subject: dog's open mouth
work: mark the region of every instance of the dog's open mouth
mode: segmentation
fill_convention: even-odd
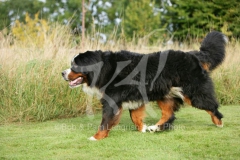
[[[79,77],[74,80],[69,82],[69,86],[72,88],[77,87],[83,82],[83,77]]]

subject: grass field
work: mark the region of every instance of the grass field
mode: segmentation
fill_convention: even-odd
[[[216,128],[212,123],[209,116],[206,112],[189,107],[184,107],[176,114],[177,118],[175,122],[174,130],[172,130],[156,133],[141,133],[137,132],[129,116],[128,111],[124,111],[122,119],[119,125],[112,130],[108,138],[95,142],[88,140],[96,131],[101,119],[101,114],[94,115],[94,117],[82,116],[76,118],[61,120],[57,120],[39,123],[31,123],[7,124],[0,126],[0,159],[64,159],[150,159],[212,159],[239,159],[240,155],[240,127],[239,123],[240,119],[240,106],[223,106],[219,109],[224,115],[224,128]],[[148,126],[158,121],[160,114],[159,110],[155,108],[156,113],[158,113],[157,117],[148,116],[145,121]]]

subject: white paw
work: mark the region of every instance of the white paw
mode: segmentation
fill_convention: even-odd
[[[221,125],[215,125],[218,127],[222,128],[223,126],[223,121]]]
[[[148,127],[146,127],[148,126],[144,124],[142,129],[141,132],[145,133]]]
[[[150,133],[153,133],[160,130],[158,126],[156,125],[152,125],[154,126],[149,126],[148,129]]]
[[[93,136],[88,139],[92,141],[97,141],[97,138],[96,140]]]

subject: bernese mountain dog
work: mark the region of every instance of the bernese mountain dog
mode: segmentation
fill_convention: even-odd
[[[206,111],[211,117],[213,123],[220,128],[224,125],[222,121],[223,115],[218,111],[219,105],[215,95],[214,88],[212,80],[208,74],[223,62],[225,55],[225,48],[227,41],[227,37],[223,34],[216,31],[211,31],[204,39],[201,44],[200,51],[190,51],[188,52],[172,50],[161,51],[147,54],[140,54],[122,50],[117,52],[107,51],[89,51],[76,55],[71,62],[71,68],[63,71],[62,75],[65,80],[69,82],[71,89],[82,85],[84,91],[91,89],[96,90],[101,97],[102,111],[102,121],[96,134],[89,139],[92,140],[99,140],[107,137],[111,128],[119,123],[123,108],[124,107],[129,109],[130,115],[133,122],[140,132],[144,132],[148,131],[152,132],[161,131],[169,127],[173,122],[175,118],[174,114],[184,102],[196,108]],[[162,112],[160,120],[154,126],[145,126],[144,120],[145,105],[151,101],[156,101]]]

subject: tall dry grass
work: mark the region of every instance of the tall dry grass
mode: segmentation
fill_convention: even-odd
[[[84,43],[84,48],[77,42],[80,37],[73,36],[70,30],[65,26],[54,24],[49,31],[44,34],[44,40],[39,46],[39,41],[36,41],[35,37],[26,36],[27,40],[23,42],[15,39],[10,35],[0,34],[0,98],[0,123],[26,121],[43,121],[56,118],[77,116],[86,112],[88,97],[79,89],[71,90],[61,76],[61,71],[69,67],[71,58],[76,54],[88,50],[128,50],[141,53],[148,53],[166,49],[187,50],[198,49],[200,45],[197,43],[191,44],[191,46],[185,45],[179,46],[177,43],[170,46],[164,45],[161,40],[157,43],[153,45],[149,45],[147,36],[141,39],[134,39],[129,43],[123,37],[117,37],[114,31],[110,39],[105,43],[100,43],[98,38],[95,33],[88,34]],[[218,98],[222,104],[239,104],[240,94],[240,85],[239,81],[240,73],[239,68],[240,56],[239,52],[240,46],[238,42],[227,45],[227,56],[223,65],[213,72],[212,76],[216,85],[216,90]],[[99,109],[101,104],[95,99],[92,102],[95,110]]]
[[[213,71],[212,75],[218,99],[219,100],[221,104],[240,104],[240,65],[239,67],[240,61],[240,43],[238,42],[231,43],[231,42],[227,45],[226,52],[226,57],[222,65],[214,71]]]
[[[69,66],[70,58],[76,53],[70,32],[67,27],[57,25],[52,26],[52,30],[44,35],[45,38],[40,48],[33,37],[27,37],[28,39],[24,42],[15,40],[10,36],[2,37],[0,44],[0,66],[1,64],[0,72],[0,92],[1,98],[0,107],[1,122],[32,120],[33,121],[42,121],[55,118],[76,116],[84,112],[86,97],[82,94],[81,90],[70,90],[67,84],[62,80],[61,71]]]

